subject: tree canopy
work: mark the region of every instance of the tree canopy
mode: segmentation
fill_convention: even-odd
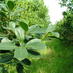
[[[72,5],[73,1],[73,0],[61,0],[61,6],[66,6],[67,7],[67,11],[64,11],[63,14],[64,17],[61,21],[57,22],[56,29],[60,34],[60,38],[66,41],[66,43],[67,41],[69,45],[70,43],[70,46],[73,40],[73,16],[72,12],[73,14],[72,8],[73,10],[73,3]],[[71,8],[70,9],[70,7],[71,7]]]
[[[30,25],[38,24],[38,25],[42,26],[46,25],[45,26],[49,24],[50,23],[48,14],[48,10],[44,4],[43,0],[27,0],[23,1],[25,0],[19,0],[21,1],[17,1],[16,4],[16,8],[19,7],[17,8],[21,8],[24,10],[20,12],[20,17],[27,21],[29,24]]]

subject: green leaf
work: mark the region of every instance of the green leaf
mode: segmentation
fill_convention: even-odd
[[[0,11],[2,8],[2,11],[7,11],[6,4],[2,3],[0,3]]]
[[[28,54],[27,50],[25,49],[27,48],[22,47],[18,47],[16,50],[15,48],[14,57],[21,61],[22,60],[26,58],[27,58]]]
[[[53,32],[51,33],[53,37],[54,36],[58,38],[60,37],[60,34],[57,32]]]
[[[19,27],[15,29],[15,34],[18,40],[23,41],[24,39],[24,30],[20,27]]]
[[[38,34],[45,33],[47,28],[41,27],[40,27],[37,25],[33,25],[29,27],[29,33],[37,34],[38,32]]]
[[[15,5],[13,1],[8,1],[7,4],[8,7],[11,11],[13,9]]]
[[[0,50],[13,50],[17,47],[11,42],[2,42],[4,43],[0,43]]]
[[[12,42],[7,38],[6,37],[1,40],[2,44],[4,42]]]
[[[22,28],[26,31],[28,31],[28,27],[27,23],[20,21],[19,23]]]
[[[9,28],[13,30],[14,30],[16,25],[15,22],[11,22],[13,21],[9,22]]]
[[[44,33],[53,32],[55,30],[55,26],[53,25],[48,25],[48,27],[41,27],[37,25],[33,25],[29,27],[29,33],[38,34]]]
[[[52,37],[53,36],[59,38],[60,36],[61,35],[57,32],[51,32],[47,35]]]
[[[46,47],[45,43],[43,42],[39,39],[32,39],[34,40],[30,40],[26,45],[26,48],[31,49],[45,49]]]
[[[53,25],[48,25],[48,27],[46,31],[48,33],[49,32],[53,32],[55,30],[55,26]]]
[[[5,63],[12,60],[14,55],[10,53],[4,53],[6,54],[3,53],[1,54],[0,55],[0,63]]]

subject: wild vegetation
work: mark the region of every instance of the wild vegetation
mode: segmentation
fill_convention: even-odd
[[[50,23],[50,19],[48,15],[48,11],[45,5],[44,4],[43,0],[24,0],[26,1],[22,0],[0,0],[0,72],[3,73],[39,73],[49,73],[47,72],[54,73],[73,73],[73,61],[72,63],[73,55],[73,32],[73,19],[72,21],[73,17],[72,12],[73,7],[72,5],[73,1],[61,0],[61,6],[65,6],[68,8],[66,12],[63,12],[64,18],[55,25],[51,25]]]

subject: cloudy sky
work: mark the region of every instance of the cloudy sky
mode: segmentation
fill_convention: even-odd
[[[66,10],[66,8],[61,8],[59,4],[58,5],[59,1],[60,0],[44,0],[46,6],[48,7],[49,11],[50,19],[53,24],[57,23],[55,22],[58,21],[63,18],[62,13],[62,12]]]

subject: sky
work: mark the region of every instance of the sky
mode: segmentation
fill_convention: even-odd
[[[49,11],[50,19],[52,23],[52,24],[56,24],[55,23],[63,18],[62,12],[66,10],[66,8],[61,8],[59,2],[59,0],[44,0],[44,2],[47,7]]]

